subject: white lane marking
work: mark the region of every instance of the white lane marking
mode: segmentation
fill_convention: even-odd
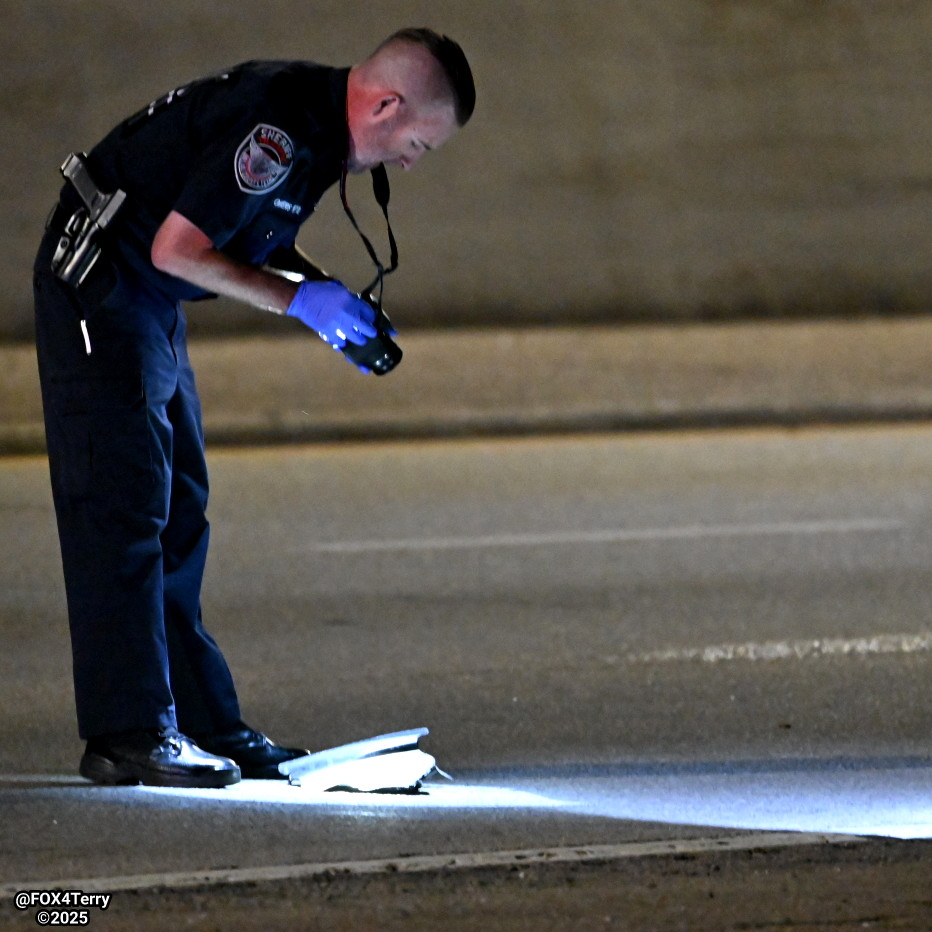
[[[932,631],[913,634],[882,634],[857,638],[830,638],[738,643],[689,648],[671,648],[628,654],[625,659],[631,663],[655,663],[689,661],[699,661],[707,663],[742,660],[754,661],[791,660],[831,656],[858,656],[888,654],[908,654],[932,651]]]
[[[855,519],[746,524],[696,525],[664,528],[610,529],[592,531],[481,535],[470,537],[432,537],[311,543],[296,549],[324,553],[363,553],[377,551],[400,551],[474,549],[494,547],[528,547],[573,544],[589,544],[667,540],[687,540],[751,536],[839,534],[900,530],[905,526],[901,521],[882,519]]]
[[[766,832],[732,836],[606,845],[585,845],[568,847],[402,857],[370,860],[313,863],[246,868],[145,874],[109,877],[21,881],[0,886],[0,899],[6,899],[23,890],[48,889],[78,889],[88,893],[167,888],[173,889],[300,879],[318,876],[348,875],[367,876],[389,873],[425,873],[441,870],[478,868],[493,866],[530,866],[540,864],[567,863],[707,853],[717,851],[749,850],[813,845],[862,843],[868,839],[862,836],[803,832]]]
[[[69,786],[73,785],[88,788],[92,785],[88,780],[82,777],[73,775],[51,775],[47,773],[37,773],[35,774],[0,774],[0,783],[25,784],[35,783],[47,787]]]

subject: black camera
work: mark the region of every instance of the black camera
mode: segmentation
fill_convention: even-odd
[[[361,345],[347,342],[342,351],[346,358],[358,365],[364,366],[377,375],[387,374],[401,361],[403,353],[391,337],[394,331],[389,318],[373,295],[364,293],[359,295],[376,310],[375,325],[377,332],[375,336],[369,338]]]

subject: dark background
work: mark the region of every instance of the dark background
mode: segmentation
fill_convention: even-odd
[[[196,76],[250,57],[305,57],[337,65],[356,62],[389,32],[406,25],[430,25],[459,39],[473,63],[479,93],[476,115],[465,131],[409,175],[393,172],[393,218],[402,251],[402,268],[390,282],[385,300],[402,326],[458,325],[927,312],[932,306],[932,170],[927,157],[932,147],[932,5],[925,0],[589,0],[583,4],[554,0],[475,0],[468,4],[431,0],[199,1],[34,0],[6,4],[0,48],[5,161],[0,238],[0,338],[30,338],[30,264],[42,225],[60,183],[56,168],[71,149],[89,149],[112,124],[169,89]],[[301,242],[332,272],[359,288],[370,278],[368,259],[330,192]],[[279,328],[282,322],[224,301],[191,308],[195,332]],[[349,195],[364,225],[384,250],[382,231],[365,179],[355,179]]]

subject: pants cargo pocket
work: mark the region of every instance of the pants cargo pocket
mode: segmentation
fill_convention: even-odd
[[[99,501],[116,508],[141,509],[150,503],[157,479],[154,463],[154,444],[142,376],[122,375],[118,377],[57,378],[52,380],[50,395],[51,409],[48,427],[49,458],[53,482],[59,495],[70,501]]]

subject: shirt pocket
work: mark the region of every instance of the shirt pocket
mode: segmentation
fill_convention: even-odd
[[[293,245],[300,228],[300,221],[280,211],[265,211],[259,215],[246,227],[237,233],[224,247],[222,251],[231,258],[253,265],[260,266],[264,264],[271,253],[280,247]]]

